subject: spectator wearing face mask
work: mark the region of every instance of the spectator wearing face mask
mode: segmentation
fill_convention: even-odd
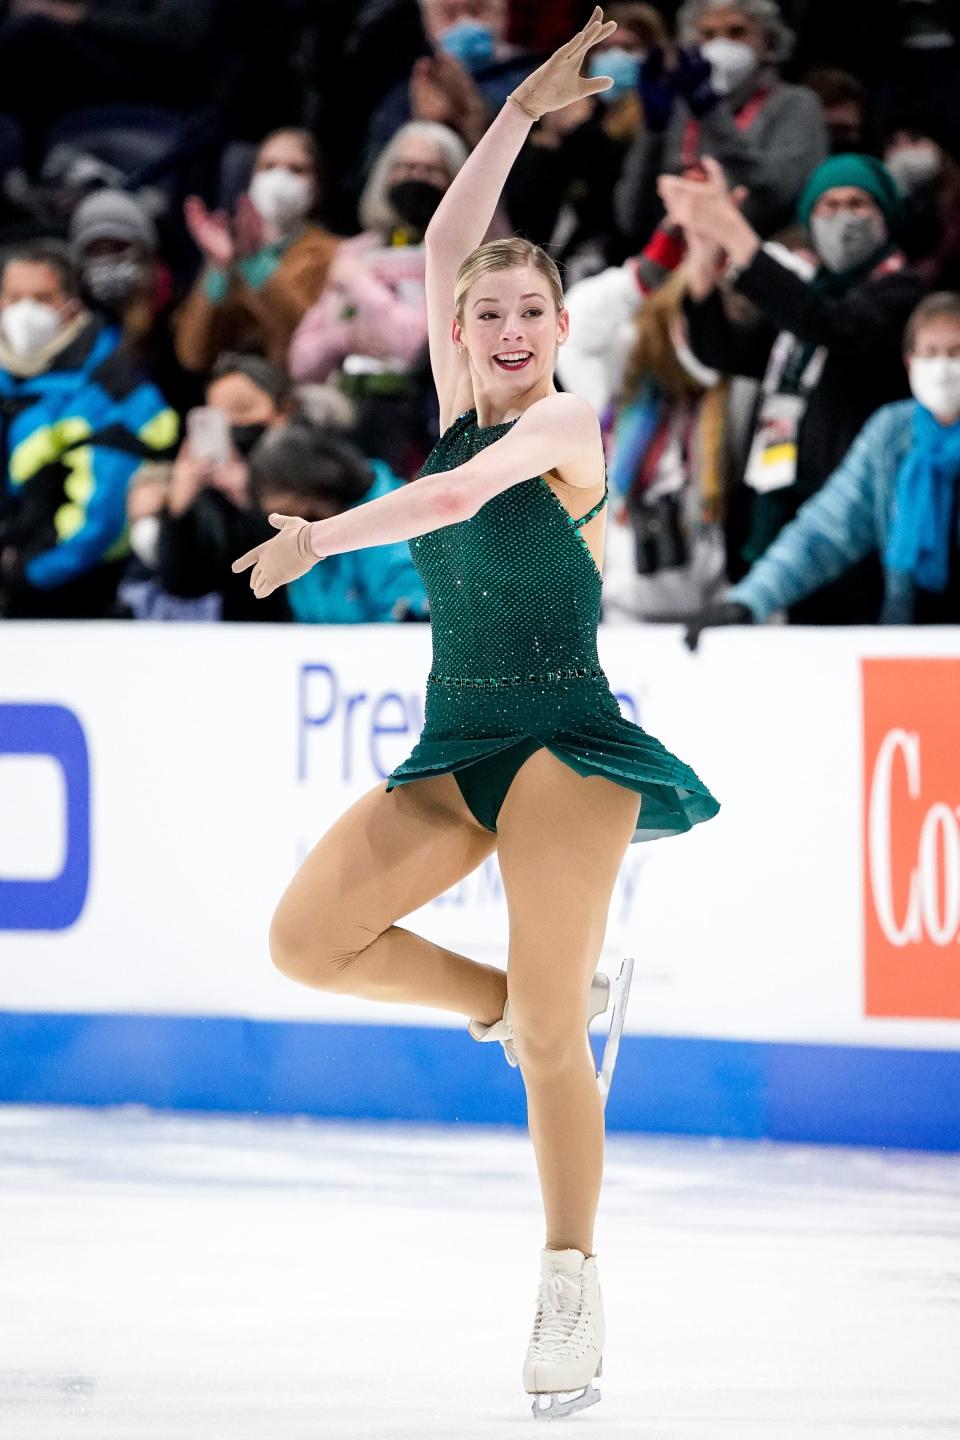
[[[685,306],[691,347],[699,360],[723,372],[761,380],[742,487],[732,496],[727,558],[733,580],[764,553],[781,529],[835,469],[867,417],[880,405],[905,393],[901,338],[907,318],[922,295],[923,281],[907,267],[894,238],[900,203],[899,191],[881,162],[871,157],[840,155],[825,161],[809,180],[799,203],[798,218],[809,228],[818,264],[811,275],[801,276],[770,252],[730,196],[718,165],[707,160],[709,180],[700,183],[664,176],[659,185],[672,220],[685,227],[688,243],[689,290]],[[790,612],[796,623],[857,623],[875,620],[879,598],[878,567],[867,562]],[[752,303],[764,320],[746,329],[730,320],[717,285],[722,282]]]
[[[125,498],[128,480],[142,458],[171,448],[178,434],[178,419],[140,365],[123,346],[120,331],[94,317],[81,301],[77,276],[66,252],[53,243],[36,242],[8,252],[0,278],[0,393],[5,421],[2,432],[3,491],[0,500],[0,611],[9,618],[96,618],[109,612],[128,548],[126,533]]]
[[[663,214],[656,188],[660,173],[680,174],[696,165],[705,154],[720,162],[730,184],[746,187],[745,212],[756,229],[766,237],[789,221],[805,179],[828,152],[827,134],[820,102],[808,89],[782,81],[778,68],[790,53],[793,39],[774,0],[690,0],[678,11],[677,28],[681,47],[672,58],[659,49],[651,50],[641,69],[639,85],[646,123],[631,147],[613,199],[619,227],[637,249],[646,243]]]
[[[536,60],[507,41],[508,0],[419,0],[424,32],[433,53],[415,60],[409,80],[398,83],[388,91],[375,111],[368,128],[365,149],[367,170],[400,127],[411,119],[435,121],[454,129],[472,150],[509,94],[535,68]]]
[[[289,352],[289,370],[295,381],[325,381],[334,374],[339,387],[354,399],[358,408],[357,440],[364,451],[385,460],[399,475],[415,474],[430,446],[429,418],[434,407],[417,381],[422,367],[416,365],[427,343],[424,232],[439,202],[466,158],[466,147],[452,129],[430,122],[413,121],[401,128],[377,161],[361,198],[359,210],[363,231],[338,246],[321,299],[307,312],[294,334]]]
[[[185,201],[184,214],[188,228],[207,263],[176,318],[176,351],[181,364],[189,371],[207,372],[222,351],[236,349],[256,351],[280,366],[285,365],[292,334],[303,316],[322,292],[339,239],[310,218],[320,200],[319,157],[314,140],[307,131],[284,129],[270,134],[257,151],[249,190],[239,200],[233,220],[220,213],[211,215],[196,195]]]
[[[262,605],[229,567],[236,554],[270,537],[272,532],[250,496],[248,460],[263,435],[288,423],[295,412],[295,400],[287,375],[262,357],[226,353],[216,362],[206,392],[206,407],[222,416],[221,437],[226,442],[222,455],[213,456],[208,426],[200,433],[187,416],[187,436],[175,460],[162,476],[153,466],[146,493],[134,492],[129,501],[137,513],[131,513],[130,543],[137,559],[124,575],[119,596],[135,619],[183,618],[182,602],[196,603],[196,618],[236,621],[290,619],[285,593],[279,590]]]
[[[627,154],[644,120],[637,87],[641,68],[650,50],[666,45],[667,33],[659,13],[650,5],[628,0],[605,7],[604,16],[619,25],[615,34],[589,51],[589,74],[611,76],[615,82],[609,90],[546,114],[535,124],[511,171],[504,193],[512,228],[545,247],[563,270],[567,287],[609,265],[622,263],[633,247],[618,231],[612,197]]]
[[[109,618],[160,621],[212,622],[221,619],[222,601],[217,591],[187,599],[171,593],[164,588],[157,572],[157,540],[171,482],[172,466],[169,462],[144,462],[130,480],[127,496],[127,514],[130,544],[133,554],[126,565],[117,588],[117,597]]]
[[[920,302],[905,330],[904,347],[913,399],[885,405],[871,418],[820,492],[808,501],[767,552],[721,602],[701,610],[688,627],[687,644],[695,649],[704,627],[762,621],[816,591],[873,552],[883,559],[884,595],[880,624],[960,624],[960,293],[939,292]]]
[[[368,459],[347,441],[301,422],[265,435],[250,457],[251,491],[263,514],[272,516],[276,524],[266,526],[272,536],[285,515],[296,515],[309,521],[324,519],[386,495],[403,484],[382,461]],[[430,617],[427,597],[405,541],[332,555],[285,588],[294,618],[300,622],[326,624],[425,621]],[[250,591],[247,575],[237,577]]]
[[[125,343],[142,361],[166,398],[181,414],[198,400],[197,384],[184,375],[175,354],[171,324],[174,301],[174,283],[170,269],[160,257],[155,224],[140,200],[121,190],[103,189],[95,191],[79,204],[71,219],[69,237],[72,257],[80,277],[82,295],[92,311],[108,323],[119,326]]]

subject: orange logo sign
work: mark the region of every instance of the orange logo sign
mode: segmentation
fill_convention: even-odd
[[[864,734],[865,979],[866,1015],[960,1019],[960,659],[865,659],[862,663]]]

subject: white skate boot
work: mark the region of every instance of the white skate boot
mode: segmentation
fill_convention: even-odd
[[[618,976],[613,979],[604,972],[597,971],[592,979],[588,1007],[588,1026],[594,1018],[610,1009],[611,1013],[610,1026],[597,1079],[605,1107],[616,1062],[635,961],[630,956],[623,961]],[[470,1019],[467,1029],[477,1041],[499,1041],[503,1046],[508,1063],[515,1068],[519,1063],[514,1042],[514,1034],[508,997],[501,1020],[488,1024]]]
[[[535,1320],[523,1369],[523,1388],[534,1395],[532,1413],[537,1420],[562,1418],[597,1403],[602,1396],[591,1382],[601,1374],[605,1325],[596,1256],[585,1257],[579,1249],[551,1250],[541,1250],[541,1275]]]

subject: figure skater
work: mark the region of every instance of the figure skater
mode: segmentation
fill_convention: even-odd
[[[719,805],[693,771],[621,714],[597,655],[606,478],[599,419],[586,400],[554,388],[554,361],[569,329],[558,269],[541,249],[520,238],[481,243],[514,160],[539,117],[612,86],[612,78],[580,74],[589,50],[617,28],[596,9],[587,25],[514,91],[454,180],[426,230],[429,350],[440,406],[441,435],[416,481],[394,493],[316,523],[275,514],[268,517],[280,533],[234,562],[236,573],[252,566],[251,587],[261,599],[329,554],[406,539],[430,597],[433,650],[421,737],[408,759],[353,804],[318,841],[281,898],[269,931],[272,958],[283,973],[314,988],[366,998],[441,1008],[469,1017],[473,1037],[498,1040],[522,1073],[546,1219],[536,1316],[522,1374],[535,1416],[555,1417],[596,1402],[605,1331],[593,1231],[603,1168],[604,1094],[597,1081],[586,1025],[610,1000],[609,977],[595,973],[619,865],[630,842],[682,832],[715,814]],[[509,912],[507,972],[437,945],[395,923],[472,873],[496,849]]]

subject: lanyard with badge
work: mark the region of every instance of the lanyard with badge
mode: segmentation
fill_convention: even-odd
[[[803,365],[802,358],[805,349],[791,333],[784,332],[777,336],[762,384],[760,402],[743,483],[758,493],[767,493],[792,486],[796,478],[799,427],[812,391],[820,380],[828,351],[826,346],[817,346]],[[800,363],[800,373],[790,374]]]

